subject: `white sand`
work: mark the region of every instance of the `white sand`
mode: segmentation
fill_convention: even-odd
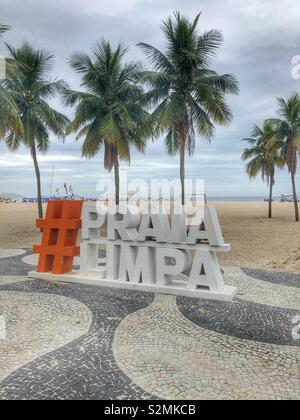
[[[220,202],[215,203],[219,216],[226,242],[231,242],[233,251],[227,255],[220,255],[221,262],[226,265],[244,266],[253,267],[300,272],[300,224],[294,223],[293,203],[274,203],[274,216],[272,220],[267,219],[267,203],[236,203]],[[40,232],[35,228],[35,219],[37,215],[36,204],[0,204],[0,248],[30,248],[34,244],[39,243]]]

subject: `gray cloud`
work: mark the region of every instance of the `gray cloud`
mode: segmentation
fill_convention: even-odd
[[[249,134],[254,123],[259,123],[276,112],[276,97],[289,95],[300,87],[300,82],[291,78],[291,58],[300,53],[299,36],[300,5],[298,0],[288,0],[284,2],[277,0],[229,0],[225,2],[218,0],[188,0],[87,0],[83,2],[68,0],[22,0],[1,0],[1,22],[9,24],[14,28],[4,37],[7,42],[18,45],[27,39],[38,48],[44,48],[55,54],[56,59],[52,75],[65,79],[75,88],[79,88],[79,79],[68,66],[67,59],[73,52],[81,50],[88,51],[100,37],[108,38],[115,43],[121,41],[123,45],[131,47],[127,58],[142,58],[141,52],[135,46],[138,41],[146,41],[163,49],[164,42],[160,29],[160,21],[177,9],[191,17],[202,10],[201,29],[217,28],[223,30],[225,41],[213,66],[221,73],[233,72],[240,81],[241,94],[229,100],[235,119],[228,128],[217,128],[215,140],[210,145],[199,139],[195,156],[187,161],[187,177],[205,177],[207,192],[212,195],[266,195],[266,186],[258,179],[250,182],[240,159],[243,146],[240,140]],[[108,176],[103,169],[103,155],[89,161],[80,158],[80,143],[76,143],[71,135],[63,145],[53,137],[49,155],[40,157],[44,193],[49,194],[52,168],[55,163],[55,186],[62,186],[64,180],[72,184],[77,193],[94,196],[97,180]],[[35,192],[34,172],[27,151],[22,149],[15,155],[9,154],[4,145],[0,145],[0,189],[31,195]],[[163,150],[163,144],[161,140],[150,144],[145,155],[140,155],[133,151],[131,168],[127,168],[130,177],[138,176],[153,177],[176,177],[178,173],[178,159],[168,157]],[[289,177],[285,170],[278,174],[276,194],[290,191]],[[73,110],[65,109],[57,99],[53,104],[71,118]],[[0,47],[0,54],[5,55],[3,43]]]

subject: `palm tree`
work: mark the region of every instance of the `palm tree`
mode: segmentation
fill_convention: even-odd
[[[91,56],[83,53],[74,55],[70,60],[71,67],[82,76],[82,86],[86,92],[66,90],[65,95],[66,105],[76,106],[76,113],[75,118],[68,128],[68,133],[77,132],[77,141],[83,136],[82,156],[92,159],[103,147],[104,151],[104,168],[110,172],[114,170],[115,179],[116,205],[120,204],[120,184],[119,159],[130,162],[130,147],[134,146],[140,151],[144,151],[145,141],[148,136],[145,121],[148,115],[139,102],[143,90],[136,84],[141,70],[140,64],[135,62],[123,63],[123,59],[127,50],[118,45],[114,51],[109,42],[102,40],[92,51]]]
[[[252,159],[247,164],[247,172],[250,178],[255,178],[261,171],[263,182],[266,178],[269,188],[269,200],[268,217],[272,219],[273,188],[275,184],[275,173],[276,167],[282,168],[284,165],[284,161],[280,154],[280,149],[281,143],[277,136],[277,134],[273,124],[269,121],[265,121],[262,128],[256,125],[254,128],[250,138],[243,139],[243,141],[247,141],[251,147],[245,149],[241,159],[246,160]]]
[[[222,36],[219,31],[213,30],[199,34],[198,29],[200,14],[191,22],[176,11],[174,18],[169,18],[163,22],[162,28],[167,42],[165,54],[149,44],[142,43],[138,44],[144,51],[148,60],[155,70],[143,72],[141,79],[149,89],[143,98],[150,108],[155,108],[151,116],[150,123],[155,126],[157,136],[167,132],[165,140],[167,150],[171,155],[180,154],[180,176],[182,188],[182,204],[185,205],[185,159],[186,151],[192,156],[195,148],[196,133],[210,141],[214,135],[215,123],[224,125],[230,122],[232,118],[231,112],[225,101],[225,94],[237,94],[239,90],[237,80],[230,74],[221,75],[210,69],[211,61],[222,42]]]
[[[29,43],[24,43],[21,47],[16,49],[8,44],[7,47],[15,69],[4,81],[4,86],[11,96],[16,104],[18,108],[19,115],[22,126],[22,130],[14,124],[10,124],[6,133],[5,140],[7,145],[11,151],[16,151],[22,144],[29,148],[34,163],[37,185],[38,208],[39,218],[43,217],[41,182],[40,172],[37,157],[37,151],[44,153],[48,150],[50,141],[49,136],[50,131],[62,139],[65,133],[65,129],[69,122],[66,116],[58,112],[49,105],[47,101],[53,98],[63,90],[66,86],[62,80],[51,80],[48,75],[53,61],[53,56],[42,50],[35,50]]]
[[[279,107],[278,112],[279,119],[271,119],[272,124],[274,124],[276,128],[278,137],[282,140],[282,155],[288,167],[291,178],[295,211],[295,218],[296,222],[299,222],[299,214],[298,199],[296,185],[297,160],[297,152],[300,147],[300,95],[295,92],[287,101],[282,98],[278,98],[278,103]]]

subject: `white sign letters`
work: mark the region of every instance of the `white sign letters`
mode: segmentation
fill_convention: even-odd
[[[175,214],[169,217],[165,214],[141,214],[138,208],[132,207],[120,207],[113,213],[109,207],[100,209],[95,205],[85,205],[83,213],[81,256],[80,279],[87,283],[166,293],[224,300],[232,300],[237,292],[235,287],[225,286],[217,257],[217,252],[230,252],[230,245],[225,244],[215,208],[210,206],[205,206],[201,223],[195,223],[182,214]],[[106,248],[106,266],[99,265],[99,250],[102,246]]]

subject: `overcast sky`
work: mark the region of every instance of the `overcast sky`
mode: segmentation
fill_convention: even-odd
[[[300,81],[292,78],[292,57],[300,54],[300,0],[222,0],[87,0],[83,1],[67,0],[0,0],[0,22],[12,26],[12,30],[4,36],[6,41],[16,46],[27,40],[37,48],[45,48],[56,56],[53,76],[66,79],[74,89],[79,87],[79,80],[67,64],[68,56],[77,51],[88,51],[102,36],[116,43],[121,41],[124,46],[130,47],[128,59],[143,57],[136,44],[141,41],[150,43],[164,50],[164,41],[160,28],[160,21],[177,10],[192,18],[201,11],[200,29],[205,30],[213,28],[223,30],[224,43],[213,66],[219,73],[234,73],[240,83],[241,95],[229,99],[235,119],[229,127],[217,129],[215,138],[210,146],[199,137],[195,155],[187,161],[187,176],[193,178],[204,178],[208,196],[250,196],[266,195],[266,187],[259,178],[255,181],[250,181],[245,173],[244,163],[240,159],[243,146],[241,139],[250,134],[253,124],[259,124],[276,112],[276,97],[289,95],[300,88]],[[96,196],[97,181],[107,176],[103,168],[103,158],[102,154],[89,161],[80,158],[80,146],[71,135],[62,145],[54,136],[51,140],[51,148],[48,154],[39,158],[43,180],[43,194],[49,194],[52,169],[55,164],[54,189],[63,186],[64,181],[71,183],[76,193],[87,196]],[[28,152],[22,149],[14,154],[9,153],[4,146],[0,144],[0,190],[28,195],[35,195],[35,181],[32,163]],[[149,144],[145,156],[132,152],[131,168],[122,164],[122,169],[128,172],[130,177],[163,178],[174,178],[178,176],[179,159],[167,156],[159,139],[155,144]],[[289,193],[291,189],[288,175],[284,170],[277,174],[276,194]],[[72,118],[72,110],[63,108],[56,100],[54,106]],[[0,47],[0,54],[5,55],[3,41]]]

